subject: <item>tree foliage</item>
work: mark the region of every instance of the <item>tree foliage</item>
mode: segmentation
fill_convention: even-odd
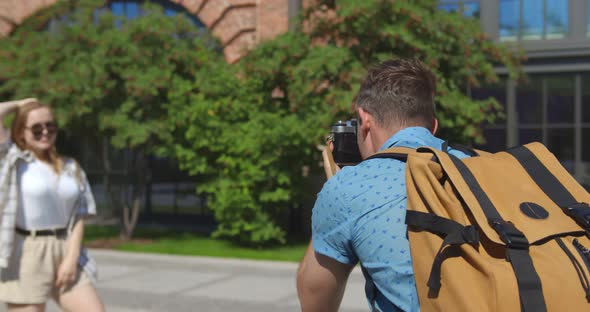
[[[498,103],[492,99],[477,101],[470,98],[467,94],[468,88],[475,88],[495,83],[499,80],[493,67],[500,66],[506,67],[511,78],[518,78],[521,74],[519,65],[524,56],[519,52],[512,52],[491,40],[481,31],[479,19],[466,18],[457,13],[448,13],[438,9],[438,1],[432,0],[396,1],[376,0],[360,2],[352,0],[340,0],[332,7],[324,4],[312,9],[307,12],[312,41],[319,42],[349,50],[354,60],[363,68],[369,67],[379,61],[393,57],[408,57],[420,59],[432,68],[437,78],[437,114],[445,135],[454,140],[469,143],[482,143],[484,139],[481,124],[492,122],[501,112]]]
[[[206,46],[209,42],[198,29],[182,16],[171,18],[164,15],[160,7],[152,5],[144,6],[145,14],[140,18],[128,20],[114,15],[105,9],[101,9],[102,1],[75,1],[76,5],[66,2],[50,9],[51,14],[41,13],[19,29],[6,40],[2,40],[2,53],[0,57],[0,71],[5,82],[1,87],[0,92],[9,92],[16,97],[37,96],[51,104],[56,111],[59,121],[66,126],[73,124],[87,133],[99,132],[110,137],[113,145],[118,148],[146,148],[151,152],[166,153],[161,148],[169,145],[173,137],[167,126],[168,108],[173,104],[168,100],[169,90],[182,81],[193,81],[200,67],[211,62],[223,63],[222,57],[210,46]],[[40,27],[39,22],[46,26],[44,31],[32,31]]]
[[[375,0],[359,2],[342,0],[332,7],[321,2],[304,13],[304,27],[259,45],[236,65],[238,80],[224,79],[211,86],[200,80],[195,96],[202,97],[204,92],[215,90],[217,101],[206,105],[196,100],[188,101],[184,112],[178,115],[188,129],[185,143],[178,141],[177,148],[182,166],[194,173],[207,173],[215,177],[207,181],[204,191],[213,194],[211,205],[221,225],[217,234],[250,243],[281,242],[285,237],[285,218],[291,217],[287,212],[306,195],[310,195],[309,181],[302,173],[306,167],[317,171],[319,161],[316,146],[322,143],[332,122],[352,116],[351,103],[367,68],[385,59],[396,57],[416,57],[433,67],[438,82],[437,104],[440,123],[446,136],[455,141],[482,143],[482,123],[494,121],[500,105],[493,99],[475,101],[465,94],[467,89],[493,83],[499,80],[493,66],[506,66],[513,77],[519,76],[520,55],[511,53],[488,39],[481,31],[477,21],[437,10],[437,1],[395,1]],[[208,159],[199,159],[201,155],[210,155]]]
[[[143,14],[141,18],[131,19],[116,16],[103,6],[103,1],[88,0],[62,2],[31,17],[10,36],[0,42],[0,79],[4,81],[0,88],[0,94],[11,94],[15,99],[34,96],[50,104],[55,111],[60,124],[71,131],[77,133],[79,138],[96,142],[103,137],[107,137],[115,148],[131,150],[135,156],[130,169],[127,183],[134,183],[133,194],[133,209],[123,216],[125,227],[124,236],[131,235],[149,175],[145,158],[147,154],[170,155],[170,148],[177,132],[175,128],[169,126],[169,112],[176,104],[169,99],[176,87],[195,80],[202,66],[226,65],[207,33],[197,28],[185,17],[179,15],[173,18],[165,15],[161,7],[154,5],[142,6]]]
[[[438,10],[436,0],[393,1],[389,0],[339,0],[335,1],[318,1],[302,14],[302,27],[257,46],[237,64],[228,65],[206,44],[211,40],[193,35],[195,28],[179,19],[164,18],[155,7],[148,7],[150,14],[137,20],[117,22],[109,13],[95,15],[95,8],[72,10],[56,32],[34,32],[25,26],[3,43],[0,56],[0,74],[6,83],[0,89],[17,97],[36,95],[55,105],[60,121],[74,128],[110,136],[112,145],[139,149],[176,158],[181,168],[200,178],[198,191],[208,195],[209,205],[219,224],[216,236],[230,238],[241,243],[258,245],[285,242],[287,225],[304,198],[314,197],[316,190],[309,186],[320,171],[318,145],[322,144],[334,121],[351,117],[351,103],[367,68],[383,60],[395,57],[416,57],[432,67],[437,77],[437,112],[443,132],[451,140],[470,143],[483,141],[482,124],[494,120],[500,106],[493,99],[474,101],[465,94],[467,89],[497,82],[494,66],[505,66],[513,79],[519,75],[520,55],[511,52],[491,41],[482,33],[478,21]]]
[[[232,238],[242,243],[257,244],[286,241],[285,225],[291,216],[289,212],[296,208],[306,194],[307,177],[304,173],[309,166],[316,166],[316,144],[333,117],[325,112],[331,110],[324,97],[304,89],[311,86],[308,81],[315,78],[316,73],[307,70],[305,64],[299,64],[300,58],[294,58],[292,63],[284,61],[299,49],[302,57],[307,56],[305,37],[295,34],[289,34],[277,40],[259,47],[241,64],[229,69],[230,73],[221,78],[218,73],[196,81],[189,93],[193,96],[179,111],[176,122],[187,126],[185,141],[177,141],[176,150],[181,166],[194,174],[199,174],[209,177],[200,184],[200,189],[211,195],[209,204],[220,224],[217,235]],[[322,72],[316,79],[320,81],[331,76],[338,76],[339,64],[326,65],[331,68],[328,72]],[[295,75],[299,77],[292,82],[297,85],[293,88],[288,83]],[[304,96],[298,103],[293,97]],[[262,60],[253,64],[249,59]],[[296,104],[305,102],[304,107]],[[219,77],[214,81],[211,77]]]

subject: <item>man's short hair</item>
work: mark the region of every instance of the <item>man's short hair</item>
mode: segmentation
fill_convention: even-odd
[[[434,96],[436,91],[436,82],[434,74],[420,61],[413,59],[395,59],[386,61],[371,69],[362,83],[355,103],[356,107],[362,108],[374,116],[380,126],[386,128],[414,126],[432,127],[432,122],[435,116]]]

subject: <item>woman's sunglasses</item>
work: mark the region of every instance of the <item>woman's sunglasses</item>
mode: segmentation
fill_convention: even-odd
[[[56,133],[58,128],[56,123],[54,122],[48,122],[44,123],[36,123],[34,124],[30,127],[26,127],[24,128],[29,129],[35,138],[39,138],[43,135],[43,131],[46,130],[49,135],[52,135]]]

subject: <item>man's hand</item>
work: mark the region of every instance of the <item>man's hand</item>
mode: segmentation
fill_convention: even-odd
[[[303,312],[326,312],[337,311],[343,298],[344,292],[348,277],[355,265],[345,264],[315,252],[311,241],[309,246],[297,272],[297,286],[298,294],[301,306]]]
[[[69,285],[74,282],[77,274],[78,273],[77,258],[72,257],[67,255],[62,261],[59,266],[57,273],[56,280],[56,288],[60,289]]]

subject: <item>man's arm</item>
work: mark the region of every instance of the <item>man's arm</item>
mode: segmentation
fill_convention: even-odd
[[[341,263],[333,259],[315,252],[313,248],[313,242],[310,242],[309,246],[300,264],[297,275],[297,286],[298,294],[301,306],[303,312],[324,312],[337,311],[342,300],[347,280],[350,273],[355,265]]]

